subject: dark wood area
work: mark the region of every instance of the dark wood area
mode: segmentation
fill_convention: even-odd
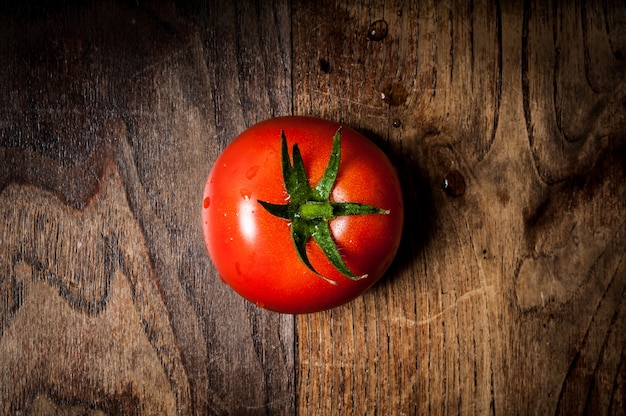
[[[625,414],[626,388],[626,4],[619,1],[365,1],[206,1],[202,2],[3,2],[0,11],[0,312],[0,414],[270,414],[274,415],[553,414]],[[200,216],[205,178],[220,151],[243,130],[262,119],[289,114],[322,116],[356,128],[381,147],[398,168],[404,191],[407,219],[399,255],[383,280],[353,302],[327,312],[296,316],[267,312],[243,300],[220,281],[204,248]]]

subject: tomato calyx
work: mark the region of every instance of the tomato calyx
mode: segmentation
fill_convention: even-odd
[[[292,153],[293,157],[293,165],[290,159],[285,133],[281,130],[281,163],[284,185],[289,195],[288,204],[275,204],[259,200],[258,201],[270,214],[284,219],[290,222],[291,236],[299,259],[313,272],[331,284],[338,283],[318,273],[312,265],[306,253],[306,246],[309,239],[313,238],[333,266],[344,276],[352,280],[359,280],[367,277],[367,273],[358,277],[348,267],[343,260],[333,239],[329,224],[332,219],[341,216],[375,214],[389,214],[387,210],[364,204],[352,202],[336,202],[330,200],[330,195],[337,178],[341,156],[341,126],[334,135],[330,158],[321,179],[315,187],[311,188],[306,173],[302,157],[297,143],[293,145]]]

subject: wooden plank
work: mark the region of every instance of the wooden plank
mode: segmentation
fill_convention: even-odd
[[[2,16],[2,100],[0,184],[1,239],[0,266],[0,410],[1,414],[99,411],[114,414],[171,414],[294,413],[294,370],[293,319],[253,308],[219,282],[204,250],[199,215],[204,180],[217,153],[242,130],[259,119],[290,112],[289,4],[280,1],[269,9],[257,2],[242,1],[180,9],[165,5],[138,7],[114,2],[56,9],[20,7]]]
[[[205,51],[211,89],[209,98],[215,107],[209,125],[215,126],[215,141],[208,141],[212,151],[220,150],[246,128],[257,122],[270,117],[289,114],[291,110],[291,69],[289,9],[288,1],[270,3],[246,0],[236,1],[209,1],[197,14],[191,14],[200,31]],[[219,413],[238,414],[290,414],[294,412],[294,322],[292,316],[283,316],[260,309],[239,298],[225,285],[219,286],[219,292],[215,292],[216,283],[215,279],[201,298],[211,300],[210,310],[205,319],[211,330],[206,337],[213,350],[209,352],[211,364],[208,369],[211,388],[220,399]],[[218,153],[213,153],[208,159],[210,163]]]
[[[386,150],[398,167],[404,183],[408,220],[401,252],[388,277],[355,302],[325,313],[298,317],[298,413],[303,414],[533,414],[622,413],[624,392],[624,310],[626,233],[623,214],[626,210],[624,112],[624,5],[617,2],[570,3],[406,2],[390,1],[363,2],[318,2],[294,5],[294,112],[336,119],[359,129]],[[368,38],[370,24],[380,20],[387,22],[387,36],[380,40]],[[441,186],[445,177],[451,180],[446,191]]]

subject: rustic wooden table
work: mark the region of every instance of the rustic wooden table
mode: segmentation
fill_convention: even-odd
[[[222,1],[211,2],[73,2],[63,6],[45,2],[3,4],[0,19],[0,338],[0,414],[274,414],[278,415],[549,414],[624,414],[626,394],[626,8],[622,1],[460,1]],[[385,278],[358,300],[330,311],[302,316],[278,315],[245,302],[219,280],[204,248],[200,220],[204,179],[218,154],[240,131],[260,120],[286,114],[307,114],[338,120],[361,131],[385,150],[401,173],[407,220],[400,254]]]

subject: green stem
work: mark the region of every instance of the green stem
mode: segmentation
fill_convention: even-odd
[[[328,202],[309,201],[299,206],[299,211],[298,211],[301,218],[305,220],[316,219],[321,219],[328,220],[333,217],[333,206]]]
[[[336,283],[321,275],[314,268],[307,257],[306,246],[308,239],[314,239],[332,265],[343,275],[352,280],[357,280],[367,277],[367,274],[359,276],[355,275],[348,267],[343,260],[330,231],[329,221],[335,217],[356,215],[379,214],[389,214],[390,211],[368,205],[351,202],[330,202],[331,192],[337,177],[341,155],[341,127],[333,137],[333,144],[330,158],[323,176],[316,187],[311,188],[306,175],[302,157],[297,144],[293,144],[293,163],[290,159],[285,134],[281,131],[281,161],[284,183],[289,196],[290,203],[284,205],[274,204],[259,200],[258,202],[271,214],[289,221],[291,225],[291,234],[298,257],[310,270],[332,284]]]

